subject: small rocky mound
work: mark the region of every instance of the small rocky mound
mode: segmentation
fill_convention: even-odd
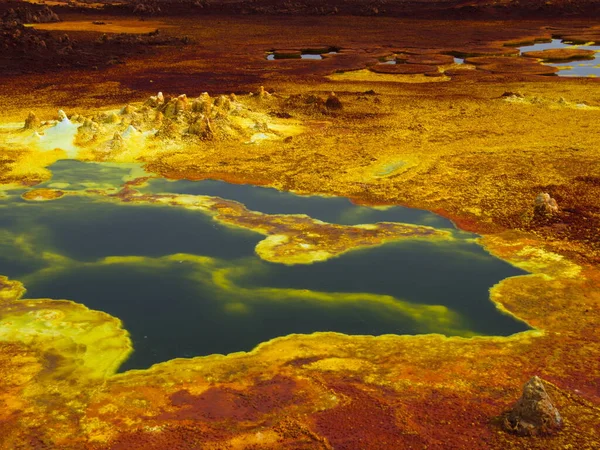
[[[500,97],[500,98],[511,99],[522,99],[526,97],[522,94],[518,92],[509,91],[505,91]]]
[[[555,199],[554,199],[547,193],[540,193],[535,200],[534,207],[534,211],[536,215],[541,216],[547,216],[552,215],[558,212],[558,205]]]
[[[325,107],[328,109],[333,110],[339,110],[343,108],[342,102],[340,100],[336,95],[334,92],[331,92],[327,99],[325,103]]]
[[[523,436],[531,436],[551,434],[557,431],[562,426],[562,420],[558,411],[554,406],[544,387],[542,380],[538,376],[534,376],[523,386],[523,393],[521,397],[505,417],[503,425],[505,430]]]

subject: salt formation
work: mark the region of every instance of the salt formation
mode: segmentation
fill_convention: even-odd
[[[69,157],[74,157],[77,153],[77,149],[75,145],[75,140],[79,126],[71,121],[63,110],[58,110],[58,121],[56,121],[48,128],[42,128],[41,123],[37,131],[32,138],[37,141],[39,149],[47,151],[56,149],[60,149],[65,151]],[[31,114],[26,121],[26,126],[31,123]]]

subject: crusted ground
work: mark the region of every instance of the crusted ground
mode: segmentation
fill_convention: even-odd
[[[528,322],[535,330],[504,338],[449,338],[438,335],[363,337],[326,333],[275,339],[248,353],[168,361],[146,370],[113,375],[132,347],[118,319],[68,301],[27,299],[18,280],[0,281],[0,435],[2,448],[295,448],[375,449],[398,448],[597,448],[600,444],[599,339],[600,178],[597,125],[600,115],[600,85],[596,80],[552,77],[536,59],[515,56],[513,44],[558,36],[600,40],[599,30],[587,22],[463,22],[459,31],[453,22],[399,22],[395,19],[335,18],[221,19],[165,19],[166,35],[189,34],[201,46],[162,49],[99,73],[65,71],[52,79],[45,75],[0,78],[3,95],[2,122],[17,124],[0,130],[0,181],[5,186],[33,186],[51,176],[45,168],[66,153],[23,141],[36,130],[20,130],[30,110],[36,115],[28,123],[44,134],[64,120],[98,125],[97,138],[86,134],[71,156],[86,160],[143,162],[151,173],[171,178],[214,178],[302,192],[341,195],[369,204],[399,204],[433,210],[454,220],[461,228],[480,233],[487,250],[532,274],[505,280],[491,289],[491,299],[499,308]],[[565,424],[553,437],[523,438],[502,431],[501,416],[519,397],[522,385],[534,374],[542,378]],[[193,101],[206,91],[215,99],[234,91],[251,121],[234,128],[229,113],[219,122],[232,133],[207,133],[206,112],[193,111]],[[159,111],[171,134],[150,138],[138,155],[119,143],[129,126],[147,131]],[[266,51],[305,49],[333,45],[341,51],[320,61],[266,59]],[[394,54],[415,67],[401,73],[368,69]],[[160,90],[166,92],[163,106],[147,103],[148,115],[132,125],[136,110]],[[237,205],[216,206],[231,221],[253,221]],[[252,142],[251,137],[285,123],[293,124],[293,130]],[[185,92],[189,105],[173,115],[160,110],[174,100],[174,110]],[[52,199],[62,194],[54,191],[32,191],[28,200]],[[205,114],[198,133],[189,133],[194,114]],[[448,54],[466,57],[465,64],[449,63]],[[135,193],[125,190],[120,199],[135,201]]]

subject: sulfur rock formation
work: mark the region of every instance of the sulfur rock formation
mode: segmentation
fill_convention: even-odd
[[[77,114],[72,115],[60,110],[54,120],[42,122],[33,112],[29,114],[19,132],[8,138],[8,142],[16,149],[27,151],[47,151],[54,150],[67,152],[67,157],[82,158],[88,160],[122,162],[134,162],[144,157],[167,151],[188,151],[196,154],[203,149],[222,141],[242,144],[257,144],[263,141],[278,141],[300,133],[304,129],[299,122],[285,118],[274,118],[268,113],[280,100],[263,89],[248,96],[222,95],[212,98],[206,91],[194,99],[186,95],[166,96],[161,92],[147,99],[144,103],[128,104],[118,109],[100,112],[89,116]]]
[[[506,430],[521,435],[526,436],[550,434],[558,430],[562,424],[562,420],[558,411],[552,403],[550,398],[547,393],[541,379],[534,375],[524,386],[522,395],[509,413],[504,422],[504,426]]]

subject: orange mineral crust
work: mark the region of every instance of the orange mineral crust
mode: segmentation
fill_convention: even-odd
[[[59,190],[49,189],[34,189],[23,194],[23,198],[27,200],[40,201],[54,200],[59,198],[63,196],[65,193]]]
[[[562,49],[551,49],[540,51],[535,51],[525,52],[523,56],[540,59],[547,62],[559,62],[581,60],[594,59],[595,52],[591,50],[572,48],[573,49],[566,48]]]
[[[507,337],[448,337],[440,334],[355,336],[327,332],[286,336],[262,343],[252,351],[166,361],[143,370],[116,373],[135,347],[121,320],[68,299],[28,299],[26,281],[0,277],[0,449],[403,449],[594,449],[600,447],[600,214],[600,158],[597,128],[600,117],[600,85],[595,78],[563,78],[535,58],[522,57],[514,47],[554,37],[600,43],[600,28],[591,21],[427,21],[371,17],[239,17],[209,16],[160,18],[166,38],[189,37],[195,45],[159,46],[143,53],[127,53],[125,63],[94,69],[31,67],[34,73],[24,76],[0,75],[3,108],[0,117],[0,205],[17,188],[24,201],[48,200],[74,194],[98,202],[137,203],[154,207],[197,209],[228,225],[256,230],[266,237],[256,248],[261,258],[284,264],[307,264],[359,248],[401,239],[450,240],[448,231],[393,223],[360,226],[333,225],[305,216],[267,215],[217,197],[140,193],[150,177],[193,180],[218,179],[234,183],[263,185],[299,193],[344,196],[359,204],[408,206],[430,210],[452,219],[459,228],[478,233],[488,252],[530,273],[501,281],[490,289],[490,299],[499,310],[526,322],[533,329]],[[82,161],[143,166],[147,173],[112,191],[98,184],[76,192],[66,187],[34,187],[51,179],[50,165],[66,157]],[[507,413],[521,395],[523,385],[536,374],[562,417],[561,428],[545,436],[523,436],[506,431]],[[71,37],[92,43],[101,36],[84,14],[69,12],[62,18],[69,23]],[[333,47],[341,50],[321,60],[266,59],[267,52]],[[131,25],[131,17],[105,16],[113,29]],[[44,258],[59,265],[62,255],[44,254]],[[23,250],[27,251],[25,237],[15,237]],[[450,55],[466,59],[463,65],[450,60]]]

